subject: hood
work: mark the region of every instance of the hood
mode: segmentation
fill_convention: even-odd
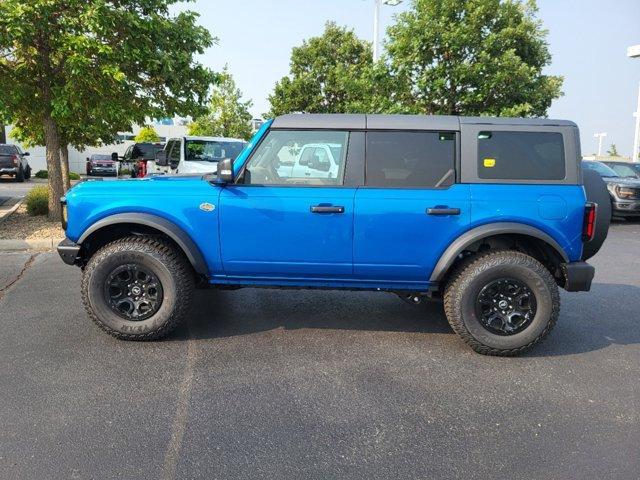
[[[192,173],[217,173],[217,162],[201,161],[186,161],[180,165],[179,173],[183,173],[187,174]]]

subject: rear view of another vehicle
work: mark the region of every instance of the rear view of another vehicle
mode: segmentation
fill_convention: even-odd
[[[24,182],[25,179],[29,179],[31,175],[31,170],[26,157],[29,156],[29,152],[24,152],[18,147],[14,145],[4,145],[0,144],[0,175],[9,175],[15,178],[16,182]]]
[[[630,217],[640,217],[640,180],[629,176],[622,176],[613,169],[601,162],[593,161],[583,161],[583,167],[585,171],[590,170],[596,173],[605,181],[611,200],[612,216],[625,218]]]

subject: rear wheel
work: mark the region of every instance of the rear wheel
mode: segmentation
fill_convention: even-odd
[[[612,216],[612,205],[610,196],[605,183],[600,176],[594,171],[587,169],[583,169],[583,183],[587,201],[598,204],[594,236],[591,241],[584,243],[583,250],[582,259],[587,260],[595,255],[599,250],[607,237],[608,231]]]
[[[459,267],[452,276],[445,290],[444,305],[447,318],[454,331],[478,353],[499,356],[513,356],[527,351],[546,337],[557,321],[560,307],[560,296],[555,280],[541,263],[524,253],[513,251],[494,251],[471,258]]]
[[[82,296],[84,305],[90,317],[101,329],[118,338],[128,340],[155,340],[166,335],[185,319],[189,309],[194,288],[194,272],[185,257],[168,242],[161,239],[149,237],[127,237],[108,244],[92,256],[83,272],[82,283]]]
[[[25,181],[25,174],[24,170],[22,166],[20,166],[17,173],[15,177],[16,182],[20,182],[21,183]]]
[[[29,167],[28,165],[25,171],[25,179],[30,179],[31,177],[31,173],[32,173],[30,165]]]

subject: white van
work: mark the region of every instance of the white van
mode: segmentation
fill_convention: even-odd
[[[245,140],[220,137],[186,136],[185,137],[169,138],[163,152],[159,152],[156,161],[147,162],[147,174],[206,173],[216,173],[218,161],[227,158],[235,160],[247,144]]]

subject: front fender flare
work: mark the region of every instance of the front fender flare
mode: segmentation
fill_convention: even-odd
[[[155,215],[143,213],[123,213],[108,216],[98,221],[85,230],[76,243],[81,245],[89,236],[103,228],[108,226],[120,224],[136,224],[150,227],[159,230],[173,240],[183,251],[198,274],[207,275],[208,271],[207,265],[201,252],[197,245],[185,231],[172,222],[161,217]]]
[[[444,276],[460,253],[475,242],[492,236],[504,234],[520,234],[536,238],[543,241],[549,245],[555,250],[565,263],[569,262],[568,256],[560,244],[549,235],[537,228],[524,224],[509,222],[500,222],[479,226],[466,232],[451,243],[442,255],[434,268],[430,278],[430,282],[439,282]]]

